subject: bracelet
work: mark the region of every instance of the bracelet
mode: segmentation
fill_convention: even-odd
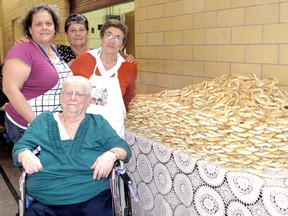
[[[107,150],[113,153],[114,155],[115,153],[116,159],[116,160],[120,159],[120,155],[119,151],[118,151],[115,149],[112,150],[111,148],[110,150]]]

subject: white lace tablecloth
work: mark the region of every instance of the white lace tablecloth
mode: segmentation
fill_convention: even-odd
[[[132,201],[133,205],[133,215],[148,216],[210,216],[281,216],[288,215],[288,174],[287,170],[278,173],[254,174],[243,171],[232,172],[224,169],[217,165],[214,165],[202,159],[193,158],[189,154],[162,144],[152,139],[138,135],[130,131],[126,131],[126,140],[131,147],[133,156],[129,162],[125,165],[128,173],[133,181],[133,187],[139,199],[138,205]]]

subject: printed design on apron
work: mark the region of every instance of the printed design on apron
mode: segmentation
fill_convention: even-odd
[[[108,78],[111,78],[112,75],[114,75],[114,78],[118,78],[118,69],[121,67],[122,61],[117,61],[116,65],[111,69],[107,72],[100,59],[100,54],[102,49],[101,48],[96,50],[96,53],[93,52],[93,50],[89,52],[94,54],[92,54],[96,59],[96,64],[92,75],[90,79],[92,86],[93,90],[92,91],[90,104],[105,106],[107,103],[109,94],[109,90],[106,88],[106,84],[105,80]],[[96,82],[94,76],[97,76],[96,73],[97,68],[99,68],[99,71],[102,77],[103,77],[102,82]]]
[[[101,106],[105,106],[107,104],[108,94],[109,96],[108,91],[105,87],[101,87],[100,85],[96,86],[92,86],[93,88],[91,96],[91,99],[90,104],[100,105]]]

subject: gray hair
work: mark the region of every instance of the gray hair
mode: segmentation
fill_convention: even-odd
[[[41,11],[47,11],[52,17],[53,22],[54,26],[55,34],[60,34],[60,22],[61,20],[59,11],[56,5],[52,5],[43,3],[44,4],[40,4],[36,5],[29,10],[26,15],[22,18],[21,22],[24,34],[29,36],[30,38],[31,36],[29,29],[32,25],[32,23],[33,15]]]
[[[76,23],[84,25],[87,32],[89,29],[89,25],[88,21],[86,17],[80,14],[71,14],[66,18],[65,22],[64,29],[67,34],[70,25],[74,23]]]
[[[85,88],[85,93],[91,96],[92,92],[92,86],[90,82],[87,78],[80,76],[73,76],[69,77],[65,78],[65,79],[62,86],[62,92],[64,92],[67,85],[70,84],[80,84],[84,86]]]

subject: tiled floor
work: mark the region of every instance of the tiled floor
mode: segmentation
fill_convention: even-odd
[[[20,172],[17,168],[13,166],[12,162],[11,151],[7,149],[7,144],[4,144],[0,143],[0,216],[15,216],[15,215],[18,211],[18,206],[19,186],[18,182],[19,180]]]

